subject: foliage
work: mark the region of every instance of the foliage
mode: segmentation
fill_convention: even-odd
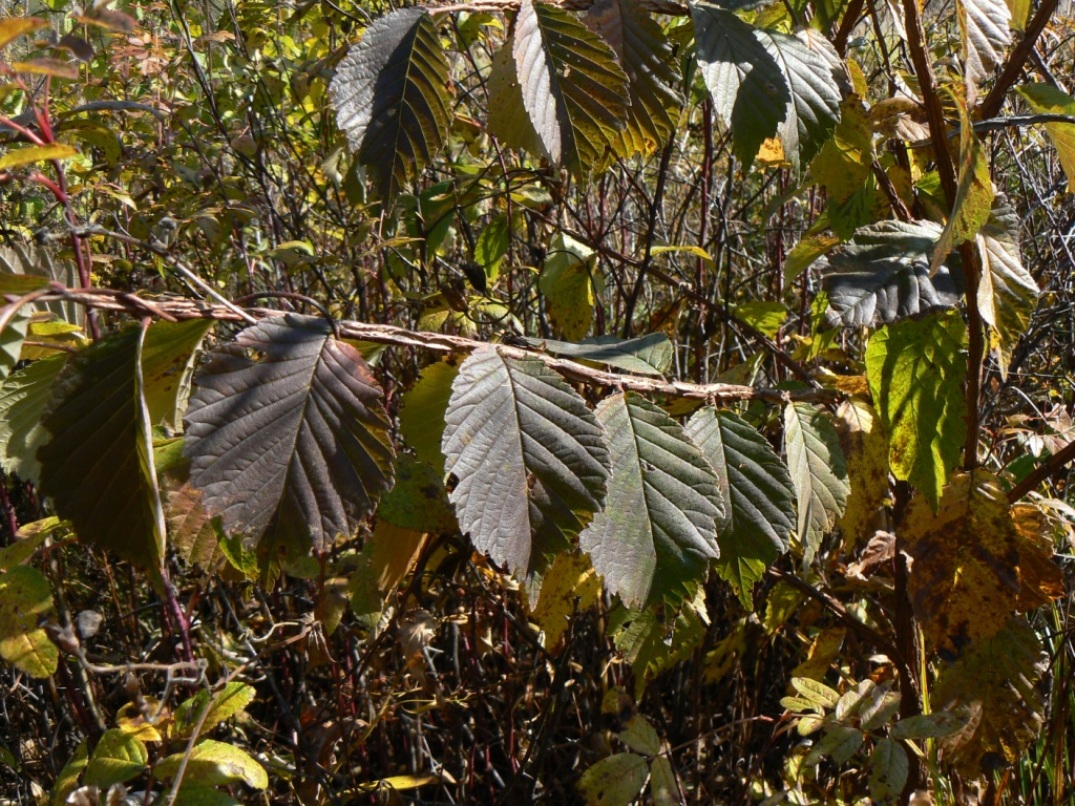
[[[978,787],[991,802],[1059,802],[1075,788],[1069,614],[1071,571],[1062,541],[1075,545],[1073,258],[1069,248],[1075,183],[1072,23],[1056,6],[969,0],[924,12],[919,4],[507,0],[468,4],[303,3],[42,5],[39,15],[0,18],[0,294],[0,668],[11,737],[0,739],[0,791],[21,802],[225,804],[256,796],[288,803],[418,800],[591,802],[965,802]],[[1026,67],[1048,80],[1016,86]]]

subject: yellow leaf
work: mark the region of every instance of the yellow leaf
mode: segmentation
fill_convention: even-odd
[[[31,146],[9,151],[0,158],[0,170],[6,170],[41,161],[64,159],[77,156],[79,152],[73,147],[65,144],[55,143],[50,145],[40,146]]]
[[[796,678],[807,678],[819,681],[823,680],[831,665],[839,653],[846,636],[846,628],[839,627],[824,630],[814,639],[808,651],[808,659],[796,667],[791,674]]]
[[[851,492],[840,525],[845,537],[845,546],[852,547],[855,543],[873,532],[871,526],[876,519],[888,493],[888,452],[885,438],[872,407],[862,398],[850,398],[837,409],[836,424],[841,443],[848,460],[848,470],[851,482]],[[865,377],[855,376],[860,378],[865,386]]]
[[[556,557],[543,582],[537,605],[531,615],[545,633],[546,646],[551,650],[556,647],[567,628],[569,621],[574,615],[587,609],[596,603],[601,591],[601,584],[587,555],[563,553]]]
[[[17,38],[47,25],[46,20],[34,17],[16,17],[0,20],[0,48],[4,47]]]
[[[781,141],[775,137],[770,137],[765,140],[760,147],[756,158],[756,162],[767,167],[790,167],[790,162],[787,161]]]

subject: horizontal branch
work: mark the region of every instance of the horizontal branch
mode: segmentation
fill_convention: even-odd
[[[607,371],[574,361],[557,357],[541,350],[497,343],[497,350],[506,357],[538,359],[568,380],[592,387],[632,391],[642,394],[716,402],[756,400],[779,404],[796,401],[833,402],[842,396],[837,390],[819,389],[788,391],[770,388],[718,383],[700,384]],[[215,303],[186,297],[168,296],[150,299],[108,289],[75,289],[55,284],[45,293],[35,293],[33,302],[72,302],[92,309],[122,312],[139,317],[149,316],[170,321],[201,319],[247,324],[251,321],[285,315],[284,311],[262,308],[241,309],[233,303]],[[338,322],[338,331],[342,337],[392,346],[422,349],[442,354],[469,353],[489,343],[450,334],[410,330],[397,326],[349,321]]]
[[[1008,494],[1009,501],[1014,504],[1044,481],[1062,470],[1069,464],[1075,461],[1075,439],[1059,451],[1053,454],[1041,465],[1034,470],[1021,482],[1016,485]]]

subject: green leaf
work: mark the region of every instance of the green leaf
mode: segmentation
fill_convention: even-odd
[[[1002,378],[1006,380],[1013,348],[1027,330],[1038,298],[1038,285],[1023,265],[1019,244],[1019,218],[1009,205],[1002,200],[994,208],[993,214],[977,236],[977,242],[982,261],[982,270],[977,295],[978,307],[983,320],[989,327],[990,341]]]
[[[994,196],[989,160],[982,145],[973,128],[973,124],[966,102],[956,95],[952,94],[960,113],[960,140],[957,185],[946,224],[935,247],[929,273],[934,274],[955,247],[974,238],[989,218]]]
[[[948,737],[967,725],[967,719],[963,716],[950,712],[942,711],[937,713],[915,715],[899,720],[892,728],[890,735],[893,740],[917,740]]]
[[[938,308],[951,308],[959,302],[961,289],[946,266],[941,266],[931,275],[928,266],[942,228],[930,221],[905,222],[890,220],[868,225],[856,231],[851,240],[831,251],[820,263],[824,288],[828,295],[832,314],[846,327],[858,327],[892,323],[896,320],[923,314]]]
[[[119,729],[112,729],[106,731],[101,737],[90,758],[83,780],[86,785],[107,789],[114,784],[129,781],[141,774],[147,767],[148,753],[143,742],[129,733]]]
[[[4,379],[20,359],[23,343],[26,337],[30,319],[20,312],[21,306],[13,303],[0,310],[0,380]]]
[[[1030,84],[1016,88],[1036,114],[1061,114],[1075,117],[1075,98],[1049,84]],[[1068,181],[1068,193],[1075,193],[1075,122],[1054,122],[1045,124],[1046,131],[1057,151],[1060,163]]]
[[[729,582],[746,608],[753,608],[752,593],[754,584],[762,579],[767,566],[788,548],[790,533],[795,527],[795,490],[789,472],[767,441],[758,431],[731,412],[706,407],[696,412],[687,425],[687,434],[700,449],[715,471],[727,515],[718,525],[718,541],[720,556],[715,566],[720,576]]]
[[[867,378],[876,409],[888,438],[890,469],[897,479],[911,482],[935,507],[950,470],[958,464],[965,439],[965,400],[962,389],[966,368],[965,356],[966,327],[959,313],[953,312],[885,326],[871,336],[866,353]]]
[[[42,546],[45,540],[57,531],[66,531],[62,522],[53,515],[27,524],[19,528],[16,533],[14,542],[0,550],[0,571],[6,571],[23,564]]]
[[[854,727],[839,725],[828,726],[824,736],[810,751],[803,760],[803,765],[808,767],[815,765],[825,757],[830,757],[837,766],[844,764],[856,753],[863,743],[864,737],[862,731]]]
[[[664,619],[658,609],[631,610],[621,603],[610,610],[608,628],[617,649],[631,666],[635,681],[635,697],[640,699],[648,682],[666,670],[689,658],[704,640],[709,619],[705,607],[704,593],[700,588],[694,599],[686,601],[672,614],[665,612]]]
[[[664,144],[675,130],[683,100],[673,88],[681,81],[672,49],[660,26],[651,16],[640,9],[634,0],[597,0],[588,9],[582,21],[612,47],[628,79],[630,104],[627,115],[627,125],[622,134],[624,143],[615,149],[621,156],[628,157],[635,154],[649,155]]]
[[[804,547],[804,564],[809,564],[824,534],[834,529],[845,508],[850,489],[846,462],[834,424],[822,411],[807,403],[793,403],[786,406],[784,412],[785,436],[785,448],[798,502],[797,530]]]
[[[190,482],[203,492],[203,503],[210,512],[219,512],[225,529],[257,540],[264,582],[274,580],[284,565],[312,548],[323,552],[339,535],[350,536],[390,483],[394,456],[380,388],[364,360],[352,346],[334,338],[331,327],[320,319],[290,315],[265,321],[241,331],[234,342],[219,347],[196,377],[196,386],[187,415],[186,453],[191,459]]]
[[[458,479],[449,497],[455,507],[461,529],[468,534],[477,549],[522,577],[541,572],[547,557],[569,546],[570,539],[585,527],[604,501],[610,462],[601,427],[580,396],[539,360],[503,359],[492,346],[476,350],[460,367],[447,410],[442,449],[447,458],[446,469]]]
[[[72,756],[65,764],[54,783],[52,791],[52,806],[62,806],[67,803],[68,795],[78,787],[79,778],[89,761],[88,739],[83,739]]]
[[[628,720],[623,729],[618,735],[619,739],[632,750],[652,757],[657,755],[660,751],[660,738],[646,717],[641,714],[635,714]]]
[[[673,358],[672,344],[664,333],[653,333],[629,339],[619,339],[613,336],[596,336],[577,342],[565,342],[546,339],[526,338],[527,343],[531,346],[557,356],[611,366],[629,373],[652,376],[662,376],[670,370]]]
[[[839,693],[823,683],[809,678],[792,678],[790,682],[792,686],[803,698],[820,707],[830,709],[836,706],[840,698]]]
[[[827,140],[811,163],[810,170],[812,177],[826,190],[826,211],[830,229],[843,239],[849,238],[855,230],[876,220],[880,202],[871,170],[874,159],[873,131],[861,100],[854,98],[841,103],[841,118],[834,131],[833,137]]]
[[[176,710],[174,716],[175,729],[179,737],[189,736],[202,718],[202,714],[208,710],[199,733],[205,733],[218,724],[243,711],[255,699],[256,691],[252,686],[239,682],[229,682],[219,692],[212,694],[207,691],[202,691],[182,703]]]
[[[489,286],[496,282],[499,272],[499,267],[510,246],[511,224],[506,214],[501,213],[494,216],[481,232],[478,237],[475,244],[475,259],[485,272]]]
[[[738,319],[758,331],[771,338],[775,338],[781,328],[787,319],[788,311],[784,304],[776,301],[754,300],[730,306],[731,313]]]
[[[38,678],[46,678],[57,670],[59,652],[40,625],[53,611],[53,603],[49,583],[40,572],[30,566],[17,566],[0,575],[0,657],[25,673]]]
[[[795,170],[812,159],[832,132],[840,118],[840,92],[833,75],[833,64],[840,61],[836,53],[820,52],[795,36],[753,27],[732,13],[706,2],[691,2],[690,9],[696,32],[697,56],[703,78],[712,96],[715,111],[732,133],[735,155],[749,168],[764,141],[777,136],[782,144],[785,156]]]
[[[609,45],[586,28],[575,15],[551,4],[522,0],[516,20],[512,41],[512,52],[525,109],[546,152],[552,161],[564,164],[580,180],[608,165],[621,140],[630,101],[628,80]]]
[[[991,75],[993,68],[1002,62],[1006,50],[1012,41],[1010,27],[1011,13],[1005,0],[960,0],[957,4],[958,19],[962,38],[964,72],[968,107],[973,106],[976,97],[978,86]]]
[[[722,515],[718,482],[711,467],[680,426],[662,410],[634,393],[616,394],[602,401],[595,412],[609,439],[613,471],[605,508],[579,537],[579,546],[589,554],[608,591],[619,595],[628,606],[650,605],[664,602],[675,604],[691,594],[707,575],[710,560],[720,556],[716,536],[716,519]]]
[[[536,156],[544,155],[545,148],[526,109],[512,51],[512,40],[510,40],[494,54],[487,84],[489,93],[488,129],[503,145],[524,150]]]
[[[648,764],[645,758],[633,753],[618,753],[600,760],[586,770],[579,780],[578,787],[589,806],[627,806],[634,802],[644,786],[648,776]]]
[[[396,472],[395,485],[382,499],[376,513],[377,518],[401,528],[419,532],[436,534],[458,531],[455,516],[449,504],[441,473],[426,464],[405,455],[400,457]]]
[[[330,95],[337,112],[337,119],[359,161],[373,171],[382,198],[391,199],[407,181],[415,177],[432,160],[446,140],[452,117],[447,89],[450,85],[449,68],[433,18],[421,6],[392,11],[378,19],[366,30],[360,43],[352,48],[339,66],[330,86]]]
[[[441,442],[445,424],[445,416],[452,391],[452,384],[458,373],[458,368],[450,363],[439,361],[424,368],[414,386],[404,394],[400,414],[400,430],[408,445],[413,448],[418,459],[439,470],[444,469],[445,457],[441,450]]]
[[[892,738],[881,738],[877,743],[871,755],[869,763],[869,776],[870,794],[874,801],[883,806],[898,803],[909,774],[909,762],[906,751],[900,743]]]
[[[590,330],[596,298],[603,284],[595,273],[596,265],[596,254],[589,247],[558,231],[551,240],[544,265],[539,280],[539,288],[544,297],[549,318],[556,332],[569,341],[581,339]]]
[[[145,398],[150,424],[154,426],[165,424],[173,428],[179,424],[181,412],[185,409],[190,392],[195,350],[213,325],[212,321],[200,320],[191,320],[177,323],[157,322],[147,332],[142,352],[142,369],[144,381]]]
[[[115,553],[149,571],[155,580],[164,559],[165,524],[152,457],[152,436],[144,402],[141,358],[146,329],[133,327],[81,351],[71,359],[55,383],[52,401],[41,423],[52,438],[39,449],[41,493],[53,499],[58,516],[71,522],[80,540]]]
[[[650,772],[650,785],[653,796],[654,806],[679,806],[682,802],[680,795],[680,789],[669,759],[665,756],[660,756],[652,760]]]
[[[5,472],[18,474],[22,479],[35,483],[39,482],[40,466],[37,457],[38,450],[49,438],[41,422],[41,414],[52,395],[54,382],[67,364],[68,355],[64,353],[49,358],[33,362],[7,377],[0,388],[0,462]]]
[[[268,776],[262,765],[240,748],[213,740],[201,740],[193,749],[182,780],[182,787],[193,789],[234,784],[242,782],[255,789],[265,789],[268,785]],[[154,767],[154,772],[161,780],[171,780],[177,773],[185,753],[181,752],[166,757]]]

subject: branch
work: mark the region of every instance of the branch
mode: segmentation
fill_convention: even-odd
[[[1075,459],[1075,439],[1059,451],[1053,454],[1041,465],[1032,472],[1021,482],[1014,487],[1008,494],[1009,503],[1014,503],[1036,488],[1040,483],[1061,470]]]
[[[569,380],[592,387],[633,391],[643,394],[712,402],[759,400],[780,405],[793,401],[834,402],[842,395],[837,390],[819,389],[792,391],[732,384],[699,384],[606,371],[555,356],[543,351],[498,343],[497,348],[504,357],[537,359]],[[246,323],[285,315],[284,311],[261,308],[240,309],[232,302],[216,303],[184,297],[163,297],[150,300],[110,289],[72,289],[53,283],[48,292],[34,299],[44,302],[72,302],[92,309],[124,312],[140,318],[149,315],[159,318],[181,321],[195,319]],[[410,330],[401,327],[342,320],[338,325],[341,337],[394,346],[418,348],[442,354],[468,353],[485,346],[488,342],[448,334]]]
[[[1059,0],[1044,0],[1028,26],[1022,38],[1013,50],[999,77],[980,107],[980,113],[982,118],[991,118],[996,116],[1002,108],[1008,92],[1018,79],[1027,60],[1033,52],[1034,46],[1058,6]]]

